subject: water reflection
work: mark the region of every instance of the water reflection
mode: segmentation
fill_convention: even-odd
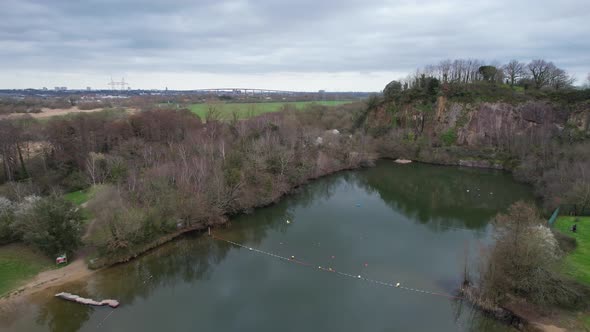
[[[414,220],[427,225],[434,231],[443,231],[455,227],[459,228],[478,229],[485,228],[489,220],[500,211],[519,199],[533,200],[527,187],[515,185],[511,177],[500,171],[438,166],[423,164],[399,165],[388,165],[389,161],[382,161],[373,169],[359,173],[358,184],[368,191],[375,191],[380,195],[381,199],[394,209],[402,212]]]
[[[256,257],[225,243],[194,234],[165,245],[127,264],[119,265],[97,273],[87,280],[69,284],[40,293],[11,311],[0,313],[0,330],[21,331],[65,331],[138,328],[145,330],[160,330],[164,319],[177,315],[172,330],[192,330],[191,312],[200,312],[199,326],[205,330],[231,330],[241,323],[240,330],[264,331],[305,329],[374,330],[398,330],[407,325],[417,329],[503,331],[508,329],[491,320],[479,317],[479,313],[464,303],[430,302],[413,294],[397,293],[393,296],[381,290],[311,272],[295,271],[287,264],[278,264],[265,257]],[[286,255],[293,250],[306,259],[326,261],[345,270],[383,280],[394,277],[418,287],[449,292],[455,287],[461,266],[461,246],[488,236],[486,225],[493,215],[518,199],[532,199],[526,187],[516,184],[504,173],[415,164],[398,166],[384,160],[374,168],[329,176],[302,188],[277,204],[233,219],[230,228],[216,231],[232,240]],[[109,317],[110,309],[88,307],[53,298],[52,294],[63,290],[98,299],[116,298],[123,304]],[[416,320],[406,314],[396,317],[387,311],[397,309],[401,312],[418,310],[428,321]],[[291,309],[310,317],[307,323],[289,315]],[[252,316],[262,315],[268,318],[262,321],[253,321]],[[323,312],[321,317],[313,316],[313,312]],[[159,313],[165,315],[161,318],[151,316]],[[343,312],[326,310],[335,307]],[[294,319],[289,326],[283,321]],[[365,319],[374,316],[370,323]],[[245,307],[249,315],[244,316]]]

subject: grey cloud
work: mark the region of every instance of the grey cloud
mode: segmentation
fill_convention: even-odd
[[[150,0],[93,0],[87,1],[3,0],[0,6],[0,81],[2,71],[27,70],[51,71],[60,70],[97,72],[127,71],[144,72],[177,72],[184,71],[227,74],[237,73],[312,72],[332,73],[345,72],[412,72],[415,68],[447,58],[470,57],[503,62],[513,58],[527,59],[543,57],[573,71],[590,71],[590,42],[587,37],[590,32],[590,13],[587,9],[587,0],[545,1],[528,0],[518,1],[437,1],[345,0],[341,1],[211,0],[190,1]]]

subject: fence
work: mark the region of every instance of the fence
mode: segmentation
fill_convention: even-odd
[[[556,208],[551,217],[549,218],[548,223],[549,227],[552,227],[556,220],[559,214],[559,212],[560,208]]]

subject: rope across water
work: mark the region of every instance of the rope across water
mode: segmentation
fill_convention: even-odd
[[[402,289],[408,291],[430,295],[455,299],[462,299],[462,297],[449,294],[440,293],[419,289],[402,286],[399,284],[395,284],[368,278],[359,275],[355,275],[335,270],[335,269],[323,267],[319,265],[309,263],[296,259],[295,256],[287,257],[276,254],[251,247],[229,240],[220,237],[211,233],[211,237],[216,240],[228,243],[248,250],[257,253],[265,255],[288,262],[312,268],[323,271],[337,274],[341,276],[376,284],[379,285],[397,289]]]

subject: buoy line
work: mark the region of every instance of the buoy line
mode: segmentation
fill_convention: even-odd
[[[256,253],[262,254],[288,262],[316,269],[327,272],[335,273],[341,276],[363,281],[383,286],[405,290],[423,294],[444,297],[455,299],[463,299],[462,297],[449,294],[433,292],[425,290],[401,286],[400,282],[395,284],[373,279],[367,278],[360,275],[354,275],[347,273],[338,271],[330,267],[327,268],[320,265],[311,264],[297,259],[295,256],[287,257],[276,254],[251,247],[229,240],[220,237],[211,233],[211,237],[214,239],[231,244],[235,246],[243,248]]]
[[[114,311],[114,309],[113,309],[102,319],[104,320],[101,320],[97,326],[97,328],[100,328],[103,323],[107,320]]]

